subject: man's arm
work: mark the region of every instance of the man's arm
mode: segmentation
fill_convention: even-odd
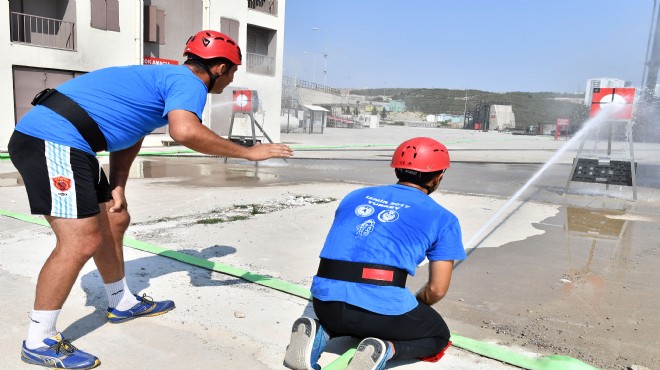
[[[417,292],[416,299],[429,305],[433,305],[442,299],[446,294],[449,288],[454,262],[453,260],[445,261],[429,261],[429,281]]]
[[[194,113],[183,110],[173,110],[168,113],[169,129],[170,136],[177,142],[189,148],[202,153],[235,158],[241,158],[253,161],[258,161],[278,157],[287,158],[292,156],[293,152],[289,147],[283,144],[263,144],[250,147],[244,147],[221,137],[200,123],[198,118]]]
[[[120,211],[127,207],[124,191],[129,174],[130,168],[140,149],[143,141],[143,137],[131,147],[115,152],[110,153],[110,170],[109,177],[110,187],[114,203],[109,212],[115,212]]]

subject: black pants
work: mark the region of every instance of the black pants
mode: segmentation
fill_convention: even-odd
[[[378,314],[344,302],[332,301],[323,301],[313,298],[313,304],[315,312],[321,324],[331,337],[350,336],[360,338],[373,337],[392,342],[395,349],[395,359],[406,359],[419,358],[436,355],[447,345],[450,337],[449,329],[441,316],[432,307],[420,302],[416,308],[404,314],[395,316]]]

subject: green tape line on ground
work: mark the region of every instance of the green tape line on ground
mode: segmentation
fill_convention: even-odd
[[[345,369],[352,358],[356,351],[356,346],[348,350],[338,358],[333,361],[329,364],[322,368],[322,370],[340,370]]]
[[[311,292],[306,288],[281,280],[257,274],[228,265],[210,261],[202,258],[196,257],[140,241],[128,238],[124,238],[124,245],[131,248],[170,258],[181,262],[232,276],[241,278],[248,281],[297,296],[304,299],[311,300]],[[44,226],[50,226],[45,219],[26,215],[8,211],[0,210],[1,215]]]
[[[555,355],[534,358],[522,355],[506,348],[493,344],[475,340],[452,334],[451,338],[453,345],[479,355],[526,369],[535,370],[597,370],[597,369],[576,359],[567,356]],[[162,256],[195,266],[241,278],[251,282],[290,294],[304,299],[311,300],[311,293],[307,288],[284,281],[256,274],[224,264],[211,261],[125,237],[124,244],[128,247]],[[45,219],[4,210],[0,210],[0,215],[43,226],[49,226]],[[353,347],[322,369],[326,370],[339,370],[345,368],[355,352],[355,348]]]
[[[48,227],[50,226],[44,218],[40,217],[36,217],[19,213],[4,210],[0,210],[0,215],[10,217],[19,220],[39,225]]]
[[[537,370],[599,370],[574,358],[558,355],[554,355],[534,358],[523,355],[497,345],[479,341],[452,334],[451,337],[452,345],[482,356],[510,364],[524,369]],[[355,346],[329,364],[322,368],[325,370],[338,370],[345,369],[356,350]]]
[[[598,369],[574,358],[558,355],[554,355],[535,358],[529,357],[515,352],[495,344],[483,342],[453,334],[451,336],[452,345],[483,356],[511,364],[525,369],[536,370],[596,370]]]
[[[261,275],[256,274],[224,264],[214,262],[201,258],[192,256],[179,252],[160,247],[136,240],[128,238],[124,238],[124,245],[136,249],[166,257],[185,263],[232,276],[241,278],[248,281],[297,296],[311,301],[311,292],[306,288],[281,280]]]

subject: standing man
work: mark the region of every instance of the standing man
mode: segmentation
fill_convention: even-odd
[[[53,90],[41,92],[32,103],[36,106],[19,121],[9,143],[9,151],[12,161],[24,180],[32,214],[43,214],[56,235],[56,246],[46,261],[39,275],[27,339],[22,344],[21,360],[31,364],[68,369],[86,369],[98,366],[100,362],[96,356],[76,348],[56,330],[56,321],[63,304],[84,264],[92,257],[105,284],[109,305],[107,316],[109,323],[119,323],[140,317],[160,315],[175,308],[173,301],[155,301],[144,295],[140,297],[130,291],[125,278],[122,240],[130,220],[124,193],[131,165],[139,151],[144,137],[154,129],[169,124],[169,135],[179,143],[202,153],[258,161],[276,157],[290,157],[293,153],[288,146],[281,144],[267,144],[244,147],[223,139],[202,124],[202,115],[208,93],[219,94],[231,83],[242,58],[240,49],[234,40],[217,31],[201,31],[187,40],[184,53],[187,59],[184,65],[133,66],[105,68],[73,79]],[[103,150],[110,152],[110,169],[107,177],[94,154]]]
[[[393,185],[369,187],[353,191],[342,200],[335,213],[335,218],[320,255],[321,261],[311,288],[314,310],[318,320],[303,316],[294,322],[290,341],[283,364],[293,369],[321,369],[317,362],[328,340],[340,336],[351,336],[362,339],[347,368],[351,370],[383,369],[388,360],[417,358],[437,362],[449,345],[450,333],[444,319],[430,306],[441,300],[448,291],[454,260],[465,259],[459,222],[455,216],[428,196],[437,189],[450,163],[447,147],[430,138],[419,137],[404,142],[395,150],[391,163],[399,182]],[[429,261],[429,280],[414,296],[405,286],[407,275],[414,275],[417,267],[426,257]]]

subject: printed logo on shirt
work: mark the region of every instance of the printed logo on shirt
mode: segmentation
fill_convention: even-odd
[[[399,213],[393,210],[384,210],[379,213],[378,216],[379,221],[384,222],[392,222],[396,221],[399,217]]]
[[[357,206],[355,210],[355,214],[360,217],[367,217],[373,214],[374,212],[374,207],[371,206],[366,204],[362,204],[362,205]]]
[[[67,178],[63,176],[53,177],[52,179],[54,187],[63,192],[65,192],[70,189],[71,185],[71,179]]]
[[[356,236],[358,238],[362,238],[367,236],[373,231],[375,226],[375,222],[373,219],[369,219],[362,223],[355,228],[357,229]]]
[[[406,204],[393,201],[390,201],[370,196],[366,196],[367,201],[369,205],[377,207],[390,209],[393,210],[397,210],[410,208],[410,206]]]

